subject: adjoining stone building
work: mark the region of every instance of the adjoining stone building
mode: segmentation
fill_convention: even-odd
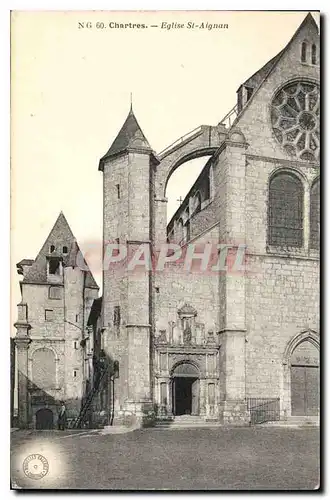
[[[57,421],[57,414],[62,400],[65,402],[69,419],[78,416],[83,398],[86,392],[86,386],[91,377],[86,356],[86,349],[81,347],[81,343],[88,335],[86,328],[90,310],[93,302],[97,298],[99,288],[87,266],[78,265],[80,249],[62,212],[61,213],[35,260],[25,259],[17,264],[18,273],[23,276],[20,286],[22,299],[18,306],[18,318],[15,324],[17,331],[15,338],[18,370],[18,415],[20,427],[53,428]]]
[[[111,368],[95,405],[114,423],[142,424],[155,416],[160,419],[187,414],[224,423],[246,423],[250,417],[248,410],[256,399],[259,404],[274,403],[281,418],[296,416],[317,415],[319,411],[319,238],[320,220],[319,197],[319,112],[319,33],[313,18],[309,13],[285,48],[239,87],[237,94],[237,106],[216,126],[201,126],[158,154],[153,151],[131,110],[115,141],[98,165],[103,175],[103,238],[105,247],[109,242],[124,244],[130,256],[142,246],[157,256],[164,243],[180,246],[185,253],[194,244],[195,252],[208,246],[228,245],[228,259],[245,247],[245,268],[237,272],[186,269],[183,261],[169,262],[161,272],[153,266],[147,271],[132,272],[125,266],[110,266],[103,271],[103,298],[95,302],[87,325],[104,358]],[[165,188],[172,173],[185,162],[203,156],[211,156],[202,172],[167,226]],[[28,342],[29,330],[19,324],[18,335]],[[68,379],[67,391],[75,392],[73,381]],[[96,297],[97,287],[90,287],[91,298]],[[18,359],[19,371],[27,354]]]

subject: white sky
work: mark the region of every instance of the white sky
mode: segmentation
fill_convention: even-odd
[[[187,12],[168,12],[15,12],[12,21],[12,93],[11,174],[12,192],[11,222],[12,234],[11,262],[12,282],[12,323],[16,318],[16,305],[20,300],[16,263],[24,258],[35,258],[62,209],[82,249],[88,248],[91,241],[101,244],[102,228],[102,173],[98,171],[98,162],[115,138],[129,111],[129,98],[132,91],[134,112],[150,144],[156,152],[201,124],[216,125],[236,103],[236,91],[239,85],[285,46],[307,13],[300,12]],[[163,30],[155,28],[140,30],[78,29],[78,21],[105,22],[143,22],[149,24],[159,24],[163,21],[183,23],[190,21],[229,24],[229,30]],[[182,166],[173,175],[168,184],[169,216],[177,209],[179,196],[185,196],[207,159],[199,159]],[[94,275],[100,285],[100,272]]]

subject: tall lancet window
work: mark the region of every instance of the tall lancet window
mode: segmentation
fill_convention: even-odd
[[[301,62],[305,63],[307,58],[307,46],[306,42],[303,42],[301,46]]]
[[[320,241],[320,184],[319,180],[316,180],[313,185],[311,189],[310,202],[310,247],[313,249],[319,249]]]
[[[210,200],[213,200],[214,196],[214,176],[213,165],[211,165],[209,171],[209,194]]]
[[[312,47],[312,64],[315,65],[317,64],[317,49],[315,44],[313,44]]]
[[[303,243],[303,187],[301,182],[294,174],[288,173],[280,173],[271,179],[269,187],[269,213],[268,242],[270,245],[281,246],[302,247]]]

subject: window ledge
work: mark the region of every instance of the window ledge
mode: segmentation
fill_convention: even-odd
[[[311,67],[319,67],[319,64],[314,64],[300,61],[302,62],[300,63],[304,66]]]
[[[281,246],[267,245],[266,248],[266,254],[278,255],[288,257],[292,257],[319,258],[319,251],[317,250],[308,249],[304,247]]]
[[[289,257],[300,256],[308,256],[308,252],[304,247],[283,246],[267,245],[266,248],[266,252],[270,254],[274,254],[281,255]]]

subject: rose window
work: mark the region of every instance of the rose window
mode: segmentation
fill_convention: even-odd
[[[279,90],[272,101],[271,112],[271,119],[274,133],[278,141],[283,147],[287,154],[302,160],[315,161],[319,160],[320,146],[319,119],[320,102],[319,89],[316,84],[302,81],[286,85]]]

